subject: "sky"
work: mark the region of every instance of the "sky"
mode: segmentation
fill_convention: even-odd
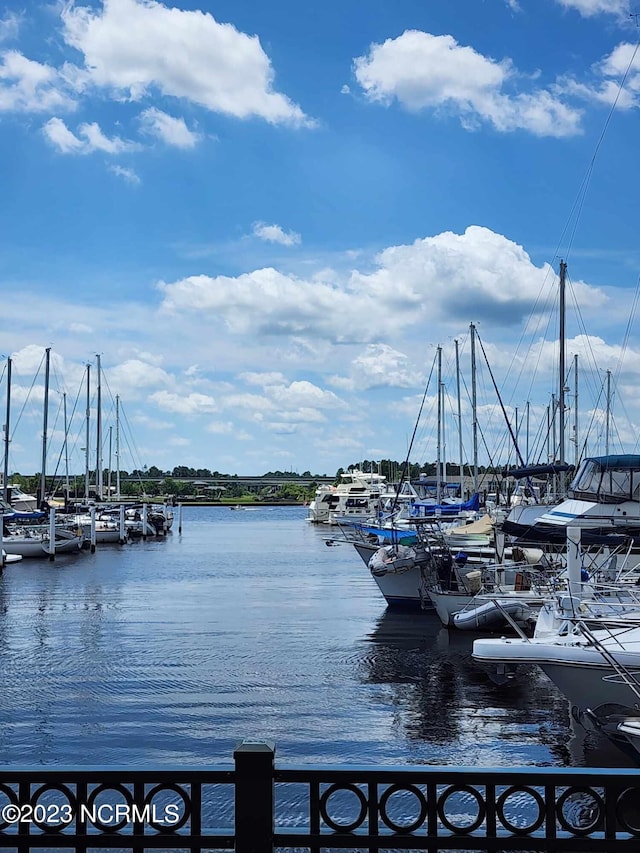
[[[640,354],[636,309],[640,263],[637,210],[640,193],[640,4],[615,0],[324,0],[323,4],[296,0],[181,0],[176,5],[148,0],[77,1],[0,5],[0,357],[0,404],[6,412],[8,358],[11,362],[8,471],[26,474],[41,471],[45,349],[51,349],[46,470],[59,472],[65,443],[71,471],[84,472],[88,372],[90,446],[97,450],[97,354],[101,364],[102,461],[115,467],[116,431],[122,469],[185,466],[246,475],[276,470],[328,474],[360,460],[434,461],[438,453],[437,400],[441,399],[440,459],[473,459],[470,324],[476,326],[476,402],[479,462],[518,462],[510,430],[529,463],[561,457],[559,420],[550,414],[559,395],[559,263],[566,260],[566,456],[638,450]]]

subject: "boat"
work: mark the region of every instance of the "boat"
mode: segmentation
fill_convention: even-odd
[[[553,506],[518,506],[503,520],[501,527],[505,534],[520,542],[534,542],[565,543],[567,527],[579,527],[582,531],[582,541],[585,545],[601,536],[612,534],[623,534],[636,540],[636,544],[640,544],[640,455],[630,454],[609,454],[604,456],[586,458],[579,467],[575,476],[568,488],[566,499]]]
[[[22,556],[18,554],[8,553],[3,549],[2,552],[2,564],[5,565],[14,563],[18,562],[22,560]]]
[[[38,512],[38,501],[36,496],[24,492],[20,485],[13,483],[7,484],[7,500],[13,510],[17,512]]]
[[[503,596],[488,599],[478,596],[471,605],[459,611],[453,615],[453,626],[462,630],[489,630],[513,623],[520,625],[527,625],[532,624],[535,618],[535,612],[527,602]]]
[[[9,528],[5,528],[2,539],[3,545],[13,554],[17,554],[24,558],[44,558],[51,555],[49,527],[24,526],[24,527],[13,526]],[[54,554],[76,552],[82,548],[84,541],[84,534],[81,528],[72,529],[56,524]]]
[[[310,523],[336,525],[347,520],[363,520],[377,514],[382,496],[386,489],[386,477],[375,472],[364,472],[359,469],[352,469],[340,475],[340,480],[336,486],[320,485],[316,491],[315,498],[309,503],[307,519]]]
[[[600,624],[596,629],[586,625],[584,612],[576,619],[576,608],[581,607],[572,596],[564,595],[559,602],[544,606],[538,617],[533,637],[495,638],[477,638],[473,645],[473,658],[480,662],[497,665],[502,673],[515,673],[520,664],[537,664],[565,696],[575,710],[573,714],[581,714],[605,702],[628,707],[631,698],[627,680],[622,673],[626,671],[637,677],[640,673],[640,621],[627,615],[614,620],[612,613],[605,617],[593,617],[592,624]]]

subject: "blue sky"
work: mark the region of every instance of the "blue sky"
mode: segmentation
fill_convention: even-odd
[[[248,475],[276,469],[328,473],[359,459],[404,458],[425,387],[429,387],[412,459],[435,460],[435,384],[427,384],[439,344],[443,350],[446,458],[459,457],[454,342],[458,339],[462,374],[463,455],[470,459],[469,323],[476,324],[488,360],[478,365],[481,461],[507,461],[506,429],[489,376],[492,371],[532,461],[555,454],[540,435],[552,394],[558,394],[557,274],[560,257],[568,261],[567,361],[579,360],[579,438],[590,453],[604,452],[604,387],[610,370],[613,406],[609,432],[610,451],[638,449],[640,354],[635,312],[640,256],[638,241],[640,61],[637,7],[622,0],[352,0],[322,3],[183,0],[176,6],[144,0],[5,5],[0,8],[0,275],[3,318],[0,354],[12,357],[10,471],[40,471],[44,347],[52,347],[49,469],[60,456],[62,394],[68,398],[71,470],[83,471],[83,375],[101,354],[105,443],[113,422],[113,399],[119,395],[128,435],[121,457],[123,467],[186,465]],[[568,425],[574,424],[573,375],[567,379]],[[529,412],[529,442],[524,437],[525,411]]]

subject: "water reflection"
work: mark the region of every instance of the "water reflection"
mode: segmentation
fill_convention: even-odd
[[[386,610],[367,638],[373,649],[363,660],[362,678],[365,682],[389,686],[396,720],[408,740],[431,745],[434,763],[448,763],[451,752],[446,746],[460,751],[461,763],[473,763],[481,751],[497,764],[510,763],[573,766],[585,764],[595,766],[627,766],[630,762],[605,740],[593,733],[586,733],[572,720],[566,700],[537,667],[523,667],[516,678],[502,685],[494,683],[488,670],[473,660],[471,654],[475,633],[443,628],[435,615],[411,614]]]

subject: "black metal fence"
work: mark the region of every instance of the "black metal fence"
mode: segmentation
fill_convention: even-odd
[[[67,849],[82,852],[99,849],[208,851],[233,849],[241,853],[270,853],[274,850],[333,850],[522,851],[597,851],[601,853],[640,849],[640,770],[590,769],[403,767],[275,767],[273,745],[245,741],[234,751],[234,765],[209,769],[178,769],[174,771],[60,769],[0,770],[0,847],[23,853],[33,848],[38,851]]]

